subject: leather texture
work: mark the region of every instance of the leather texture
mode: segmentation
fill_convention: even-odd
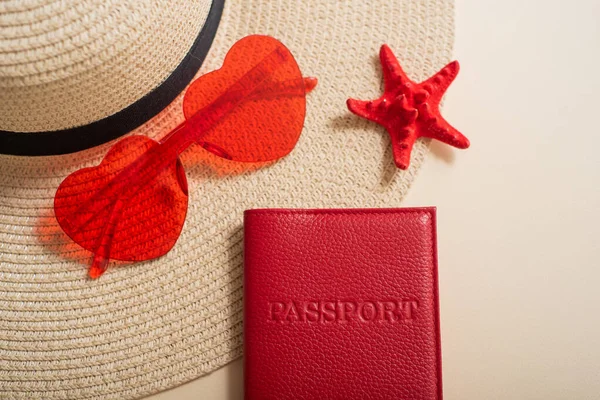
[[[246,211],[244,222],[245,243],[244,292],[245,399],[442,399],[436,241],[434,208],[402,209],[354,209],[310,210],[268,209]]]

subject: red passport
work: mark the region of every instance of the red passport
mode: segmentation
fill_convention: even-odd
[[[246,211],[244,224],[245,244],[244,289],[245,399],[394,399],[442,399],[435,218],[435,208],[355,209],[309,210],[268,209]]]

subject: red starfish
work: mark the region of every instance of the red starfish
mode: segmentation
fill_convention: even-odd
[[[439,111],[439,104],[443,95],[458,73],[459,65],[457,61],[451,62],[433,76],[422,83],[413,82],[405,74],[389,46],[384,44],[380,51],[380,59],[382,66],[385,85],[384,94],[378,99],[371,101],[363,101],[352,99],[347,99],[347,105],[350,111],[357,115],[377,123],[385,127],[391,138],[395,163],[399,169],[407,169],[410,161],[410,154],[415,141],[420,137],[426,137],[436,139],[455,147],[463,149],[469,147],[469,140],[444,120]]]

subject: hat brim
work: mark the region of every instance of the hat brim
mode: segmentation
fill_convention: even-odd
[[[131,399],[166,389],[208,373],[242,355],[242,210],[257,207],[398,207],[427,154],[427,141],[418,141],[413,150],[410,169],[398,172],[393,160],[389,138],[382,128],[350,114],[345,105],[346,98],[376,98],[382,91],[382,80],[377,55],[382,42],[391,45],[409,76],[419,82],[450,61],[453,39],[453,2],[448,0],[376,2],[355,1],[349,2],[280,0],[279,1],[226,2],[219,29],[200,74],[219,68],[228,49],[241,37],[256,33],[272,35],[282,41],[293,53],[305,76],[318,76],[320,85],[308,96],[305,126],[297,146],[288,157],[267,166],[253,166],[252,170],[222,161],[197,146],[182,155],[189,184],[189,209],[183,231],[175,247],[165,257],[132,264],[114,263],[100,280],[90,281],[85,276],[92,255],[71,242],[58,226],[52,210],[53,194],[60,183],[71,171],[98,164],[109,144],[70,155],[41,157],[0,156],[0,311],[4,318],[0,331],[3,359],[0,394],[15,398]],[[181,95],[161,113],[133,133],[159,138],[182,121]]]
[[[188,52],[165,80],[156,87],[128,106],[117,112],[95,121],[83,125],[70,128],[46,131],[38,131],[30,133],[0,130],[0,153],[9,155],[40,156],[66,154],[84,150],[94,147],[115,139],[128,133],[137,128],[155,116],[171,103],[185,88],[196,74],[203,62],[210,48],[218,27],[223,10],[224,0],[212,0],[212,4],[203,26]]]

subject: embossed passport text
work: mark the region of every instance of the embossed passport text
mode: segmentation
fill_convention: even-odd
[[[308,210],[270,209],[246,211],[244,225],[245,244],[244,263],[244,316],[245,399],[442,399],[441,353],[439,329],[435,217],[435,208],[413,208],[409,209],[364,209]]]

